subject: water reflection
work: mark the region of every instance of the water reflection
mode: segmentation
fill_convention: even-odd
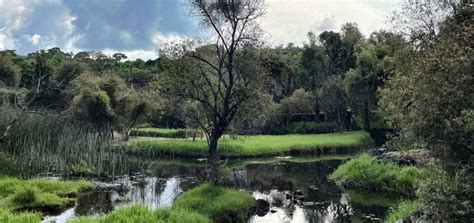
[[[290,160],[277,159],[273,161],[241,163],[229,165],[224,184],[228,186],[250,190],[255,198],[260,200],[265,207],[248,222],[338,222],[379,221],[385,214],[387,206],[379,206],[373,203],[369,206],[351,199],[351,195],[340,190],[328,177],[343,161],[339,159],[320,160],[311,162],[294,162]],[[173,162],[158,160],[146,163],[146,169],[143,168],[143,162],[135,159],[128,168],[129,175],[108,183],[101,183],[98,189],[82,195],[78,199],[76,206],[54,218],[46,218],[45,222],[53,220],[57,222],[64,222],[73,216],[91,215],[95,216],[110,212],[118,206],[136,203],[145,205],[151,209],[162,207],[170,207],[174,199],[181,193],[192,188],[205,181],[207,177],[206,164],[191,162]],[[364,198],[363,194],[356,194],[357,199]]]

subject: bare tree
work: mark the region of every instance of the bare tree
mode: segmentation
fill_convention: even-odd
[[[202,25],[208,30],[212,30],[211,44],[191,50],[184,50],[184,57],[180,57],[179,61],[187,63],[187,66],[181,66],[175,73],[170,81],[165,83],[168,91],[179,97],[190,100],[192,107],[201,111],[193,113],[193,117],[206,134],[208,140],[209,154],[209,163],[213,166],[217,165],[217,149],[218,141],[225,132],[243,103],[251,96],[250,91],[255,88],[258,73],[251,69],[255,63],[251,51],[256,44],[260,34],[258,25],[259,19],[264,13],[264,0],[190,0],[194,15],[201,19]],[[182,48],[175,48],[174,52],[183,52]]]

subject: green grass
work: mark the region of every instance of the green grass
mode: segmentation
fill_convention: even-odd
[[[341,153],[368,146],[372,141],[368,133],[359,131],[354,132],[302,135],[271,135],[243,136],[237,139],[224,139],[219,141],[218,150],[218,154],[223,157],[252,157],[291,154],[304,154]],[[138,155],[142,155],[151,157],[174,156],[201,157],[207,156],[208,152],[207,142],[204,140],[191,141],[183,140],[155,140],[151,141],[134,141],[127,144],[126,148],[128,153]]]
[[[157,137],[170,138],[186,138],[186,129],[173,129],[153,128],[139,128],[141,129],[132,130],[130,134],[132,136]]]
[[[352,159],[339,167],[330,177],[331,179],[336,181],[339,184],[346,185],[350,185],[355,188],[364,189],[369,191],[392,192],[407,195],[413,195],[415,192],[419,181],[422,177],[421,171],[417,168],[413,166],[399,166],[391,162],[382,163],[367,154],[364,154],[360,156]]]
[[[245,222],[251,214],[251,209],[255,204],[255,200],[247,191],[238,191],[222,187],[207,183],[199,186],[180,195],[173,204],[173,210],[175,208],[195,211],[204,215],[210,218],[215,222]]]
[[[9,211],[5,210],[0,210],[0,222],[5,223],[39,223],[41,222],[41,218],[40,214],[36,213],[27,212],[23,213],[13,213]]]
[[[177,209],[158,209],[155,211],[149,211],[146,207],[138,205],[133,205],[133,206],[121,208],[114,211],[110,213],[103,217],[98,218],[96,217],[80,217],[72,219],[67,223],[133,223],[137,222],[144,223],[182,223],[186,222],[201,223],[211,223],[210,219],[198,213],[187,210]]]
[[[245,222],[251,214],[250,212],[255,203],[255,199],[248,192],[229,189],[211,184],[204,184],[182,194],[176,199],[171,208],[165,209],[158,209],[152,212],[143,206],[135,205],[118,209],[102,217],[80,217],[72,219],[67,223],[132,223],[136,222],[145,223],[177,223],[188,222],[199,223],[222,222]]]
[[[0,209],[7,210],[19,210],[26,209],[30,210],[41,209],[60,209],[74,200],[74,198],[79,192],[81,190],[93,187],[92,183],[85,181],[64,181],[40,179],[24,180],[17,179],[15,178],[5,177],[0,179]]]
[[[416,201],[404,201],[399,203],[397,207],[394,208],[390,208],[389,212],[386,219],[385,220],[386,223],[395,223],[397,220],[402,219],[406,219],[410,217],[415,211],[421,207],[420,203]]]

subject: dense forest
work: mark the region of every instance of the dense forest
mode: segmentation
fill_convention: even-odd
[[[97,51],[65,52],[59,48],[40,49],[27,55],[19,55],[13,49],[0,51],[0,160],[13,160],[13,169],[25,172],[18,177],[28,178],[37,174],[28,172],[33,169],[49,172],[85,173],[95,176],[114,171],[124,164],[124,154],[160,156],[167,152],[151,153],[147,142],[132,140],[137,136],[153,136],[152,129],[186,129],[178,138],[191,138],[188,143],[202,144],[212,170],[209,181],[220,185],[224,148],[233,148],[232,139],[249,136],[263,143],[264,137],[284,137],[291,135],[338,134],[342,137],[349,132],[367,132],[372,141],[370,155],[360,155],[343,165],[330,177],[344,187],[362,187],[367,190],[407,194],[407,199],[391,209],[405,213],[392,219],[422,219],[427,221],[468,222],[473,220],[474,100],[473,50],[474,44],[473,12],[470,4],[463,3],[441,4],[418,3],[406,4],[391,16],[392,29],[375,31],[368,36],[363,35],[356,23],[345,23],[338,31],[308,32],[305,43],[274,46],[266,43],[257,27],[264,10],[262,1],[242,1],[214,5],[205,1],[191,1],[196,15],[217,36],[210,41],[186,40],[168,43],[161,48],[158,57],[152,60],[128,60],[127,55],[119,52],[109,55]],[[186,197],[198,196],[199,190],[211,190],[205,184],[192,193],[180,196],[175,204],[187,206]],[[396,155],[396,165],[388,167],[374,159],[386,159],[386,151]],[[371,174],[394,171],[395,180]],[[254,156],[229,152],[228,156]],[[151,129],[149,133],[140,134],[140,129]],[[197,223],[202,216],[190,215]],[[416,184],[405,186],[418,177]],[[376,178],[384,182],[367,182]],[[357,171],[370,171],[357,176]],[[210,219],[227,222],[214,216]],[[406,168],[415,165],[417,171]],[[0,212],[6,218],[9,213]],[[195,154],[183,152],[186,156]]]

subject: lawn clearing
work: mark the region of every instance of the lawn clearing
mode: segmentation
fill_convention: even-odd
[[[272,135],[242,136],[237,139],[223,139],[219,141],[218,152],[219,156],[224,157],[252,157],[291,154],[291,155],[306,154],[316,154],[314,155],[342,153],[354,151],[370,145],[371,139],[367,132],[359,131],[352,132],[302,135],[298,134],[286,135]],[[207,141],[203,140],[198,140],[194,141],[188,140],[156,140],[154,141],[134,141],[129,143],[126,147],[128,153],[137,155],[141,155],[151,157],[175,156],[192,157],[206,157],[208,153]]]

